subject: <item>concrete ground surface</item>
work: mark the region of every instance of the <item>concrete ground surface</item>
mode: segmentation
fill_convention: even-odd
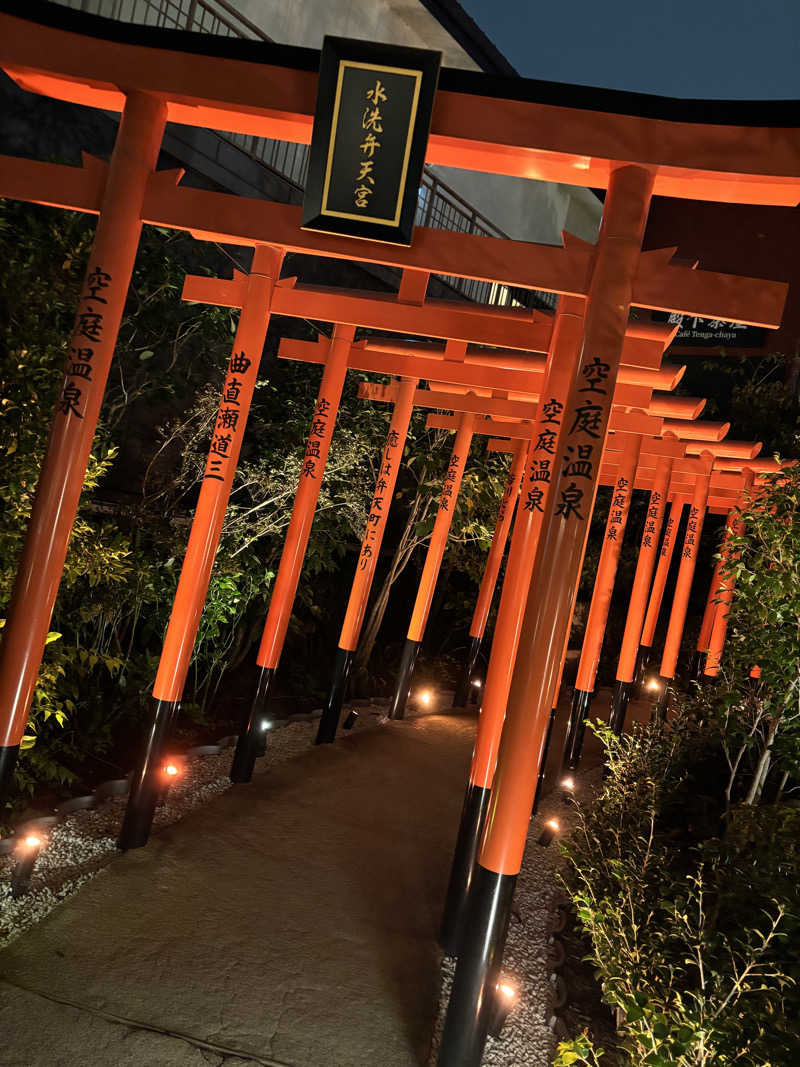
[[[436,1010],[440,961],[436,936],[474,732],[473,715],[434,715],[354,733],[333,745],[315,748],[246,786],[235,787],[152,839],[149,847],[124,855],[0,955],[0,1062],[6,1067],[77,1067],[270,1064],[280,1067],[411,1067],[426,1061]]]

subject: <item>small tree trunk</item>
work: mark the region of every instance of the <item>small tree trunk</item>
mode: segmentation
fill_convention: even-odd
[[[781,718],[777,717],[770,721],[766,743],[759,759],[747,797],[745,802],[750,805],[757,803],[760,798],[771,760],[771,750],[779,724]]]
[[[789,772],[785,771],[782,776],[779,784],[774,803],[776,804],[781,801],[789,776]]]

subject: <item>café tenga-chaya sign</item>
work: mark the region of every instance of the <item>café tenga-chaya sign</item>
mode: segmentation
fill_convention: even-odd
[[[326,36],[322,47],[317,100],[303,210],[302,227],[410,246],[412,237],[441,53]]]
[[[679,330],[673,342],[673,347],[746,348],[762,348],[767,338],[763,328],[717,319],[663,312],[653,312],[653,320],[679,326]]]

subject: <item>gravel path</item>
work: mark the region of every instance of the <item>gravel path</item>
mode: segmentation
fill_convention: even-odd
[[[127,798],[116,795],[100,802],[90,810],[77,811],[66,816],[56,825],[39,830],[32,818],[19,824],[18,834],[27,826],[47,843],[37,861],[29,892],[13,900],[10,881],[16,858],[13,852],[0,856],[0,949],[43,918],[58,904],[72,895],[120,854],[116,842]],[[155,833],[175,823],[232,785],[228,776],[233,750],[228,737],[226,746],[218,754],[190,756],[181,761],[182,771],[180,778],[170,789],[163,804],[156,811],[153,827]],[[307,751],[317,731],[317,720],[304,715],[302,722],[281,721],[270,735],[266,755],[257,760],[255,774],[263,774]],[[376,725],[382,715],[385,702],[359,702],[354,707],[360,714],[360,730]],[[345,707],[342,720],[350,709]]]

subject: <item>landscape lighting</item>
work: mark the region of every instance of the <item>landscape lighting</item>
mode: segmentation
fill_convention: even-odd
[[[421,691],[419,695],[420,703],[427,707],[431,706],[432,698],[432,694],[430,690],[426,689]]]
[[[23,895],[29,891],[31,878],[43,843],[41,838],[34,834],[30,834],[20,841],[17,850],[19,857],[11,877],[12,899]]]
[[[479,679],[474,679],[471,684],[475,687],[477,688],[481,688],[482,684],[481,680]]]
[[[495,988],[495,995],[492,1001],[488,1032],[494,1037],[498,1037],[507,1018],[514,1005],[516,998],[516,991],[512,986],[506,983],[500,983]]]
[[[561,828],[557,819],[551,818],[546,821],[541,834],[538,840],[538,844],[543,847],[547,847]]]
[[[654,678],[649,681],[647,685],[647,689],[652,692],[659,692],[661,687],[658,681]]]

